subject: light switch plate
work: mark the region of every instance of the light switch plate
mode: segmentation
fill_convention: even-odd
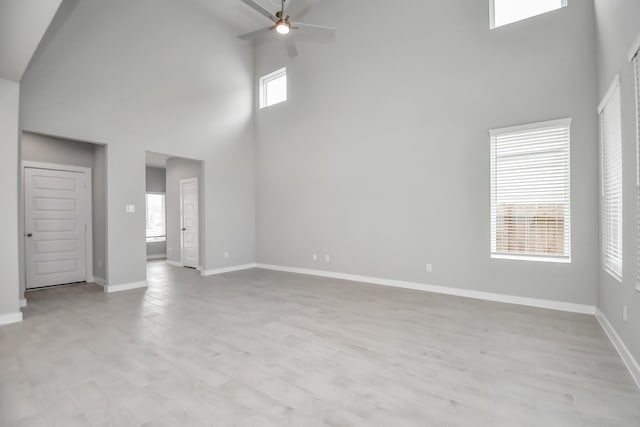
[[[127,204],[129,205],[126,205],[126,212],[129,213],[135,213],[135,205],[131,204]]]

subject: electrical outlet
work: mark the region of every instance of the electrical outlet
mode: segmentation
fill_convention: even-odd
[[[628,307],[627,305],[623,305],[623,309],[622,314],[623,319],[625,322],[628,321]]]
[[[432,264],[426,264],[426,271],[430,273],[433,271]]]
[[[126,212],[129,213],[135,213],[135,205],[131,204],[127,204],[129,205],[126,205]]]
[[[330,262],[330,255],[326,254],[325,256],[325,260],[327,263]]]
[[[313,261],[317,261],[318,259],[318,258],[317,254],[313,254],[312,257]]]
[[[229,252],[224,252],[224,258],[227,259],[229,258]]]

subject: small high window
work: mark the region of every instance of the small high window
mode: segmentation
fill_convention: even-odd
[[[490,0],[491,12],[491,29],[495,28],[515,22],[519,21],[567,6],[567,0]]]
[[[286,67],[285,67],[260,78],[259,82],[260,92],[260,109],[267,107],[283,102],[287,100],[287,78]]]

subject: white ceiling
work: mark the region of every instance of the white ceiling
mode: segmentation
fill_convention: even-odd
[[[269,21],[256,11],[239,0],[193,0],[208,11],[215,17],[223,22],[239,35],[248,32],[269,26]],[[292,13],[301,10],[308,5],[312,6],[320,0],[286,0],[291,2],[290,6]],[[280,0],[256,0],[254,1],[268,10],[275,12],[280,8]],[[291,15],[295,20],[295,14]]]
[[[1,0],[0,5],[0,77],[17,82],[20,81],[27,66],[60,5],[61,0]]]

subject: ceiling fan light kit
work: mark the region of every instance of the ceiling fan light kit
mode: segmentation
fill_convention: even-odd
[[[244,40],[248,40],[258,38],[274,30],[280,35],[285,36],[289,34],[293,30],[301,30],[307,33],[326,36],[334,34],[336,30],[333,28],[290,21],[290,16],[285,13],[292,0],[281,0],[281,8],[273,14],[262,6],[255,2],[255,0],[239,0],[252,8],[259,13],[272,21],[272,26],[238,36]],[[291,56],[296,56],[297,54],[293,40],[287,40],[288,51]],[[285,5],[285,1],[289,2]]]

